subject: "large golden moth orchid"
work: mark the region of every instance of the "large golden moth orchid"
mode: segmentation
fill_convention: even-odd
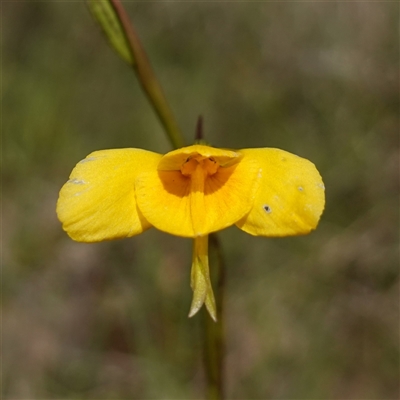
[[[174,150],[164,155],[144,150],[131,148],[95,151],[75,166],[67,182],[61,189],[57,205],[57,213],[64,229],[72,239],[81,242],[97,242],[134,236],[153,226],[162,231],[175,235],[194,239],[191,284],[194,294],[189,316],[193,316],[204,303],[212,318],[216,320],[216,306],[209,276],[208,253],[208,234],[235,225],[246,232],[258,236],[274,237],[306,234],[315,229],[324,208],[325,199],[323,182],[315,166],[309,161],[280,149],[268,148],[233,150],[221,149],[199,144]]]

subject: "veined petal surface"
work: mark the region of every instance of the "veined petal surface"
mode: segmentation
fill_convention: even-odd
[[[147,220],[158,229],[174,235],[186,237],[198,237],[220,230],[232,225],[250,211],[254,201],[254,197],[257,186],[258,163],[250,158],[242,159],[241,153],[217,149],[207,146],[198,146],[191,146],[193,151],[185,151],[183,156],[179,154],[179,150],[166,154],[167,160],[162,159],[158,167],[158,171],[152,171],[138,176],[135,185],[137,202],[140,209]],[[199,159],[200,164],[205,160],[206,169],[218,160],[229,166],[219,166],[216,172],[211,175],[201,175],[202,171],[200,167],[193,167],[193,175],[185,176],[180,170],[175,170],[191,157],[196,164],[195,158]]]
[[[57,205],[57,213],[64,229],[72,239],[82,242],[96,242],[132,236],[138,234],[151,227],[150,223],[144,218],[136,204],[134,189],[134,182],[139,173],[155,170],[162,156],[156,153],[139,149],[128,149],[101,150],[91,153],[83,160],[79,162],[73,170],[68,181],[61,189]]]
[[[313,163],[295,155],[279,149],[266,148],[262,149],[250,149],[240,150],[244,160],[250,158],[257,161],[261,171],[260,184],[251,211],[236,224],[239,228],[253,235],[275,237],[307,234],[316,227],[324,208],[325,200],[324,186],[320,175]]]

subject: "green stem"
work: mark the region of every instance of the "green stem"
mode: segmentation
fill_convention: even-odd
[[[162,90],[161,86],[154,73],[147,56],[133,27],[123,7],[119,0],[113,0],[112,3],[124,29],[131,50],[136,61],[134,68],[144,91],[153,107],[169,138],[172,144],[175,148],[184,147],[184,142],[180,130],[175,119]]]
[[[154,73],[147,55],[133,26],[124,8],[119,0],[110,0],[101,2],[96,0],[87,0],[90,10],[108,38],[112,46],[123,59],[134,69],[143,90],[149,100],[174,148],[179,148],[185,145],[181,132],[170,107],[165,97],[161,86]]]
[[[220,243],[216,234],[210,234],[210,246],[212,250],[211,254],[213,262],[211,265],[212,277],[215,283],[216,308],[217,308],[218,321],[214,322],[204,311],[203,314],[204,354],[205,372],[206,372],[208,397],[209,400],[222,400],[224,397],[224,363],[225,347],[224,324],[224,315],[223,311],[225,280],[225,266],[221,249]]]

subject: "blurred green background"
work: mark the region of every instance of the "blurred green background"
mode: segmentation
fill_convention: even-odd
[[[126,5],[189,144],[193,139],[197,115],[204,115],[206,139],[215,146],[236,148],[255,147],[279,147],[314,161],[325,180],[327,205],[318,229],[309,236],[279,239],[254,238],[233,227],[220,234],[227,265],[226,312],[226,386],[228,399],[397,399],[399,395],[398,171],[399,159],[399,3],[362,3],[330,2],[288,3],[130,2]],[[109,48],[82,1],[48,2],[2,2],[3,187],[2,192],[3,266],[2,299],[3,376],[2,391],[3,399],[204,399],[204,378],[199,317],[187,318],[191,297],[189,282],[191,241],[152,230],[132,239],[89,245],[72,242],[62,230],[54,212],[58,193],[75,164],[95,149],[137,147],[164,153],[171,148],[131,70]]]

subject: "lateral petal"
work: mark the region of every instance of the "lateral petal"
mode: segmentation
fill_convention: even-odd
[[[321,177],[314,164],[303,158],[279,149],[265,148],[263,149],[250,149],[240,150],[244,157],[243,159],[250,158],[257,160],[261,170],[260,184],[251,211],[236,224],[239,228],[253,235],[276,237],[307,234],[316,227],[324,208],[325,200],[324,186]]]
[[[139,149],[115,149],[98,151],[90,154],[76,165],[71,174],[69,180],[61,189],[57,205],[57,214],[65,230],[72,239],[81,242],[97,242],[105,240],[111,240],[136,235],[151,227],[150,223],[144,218],[137,206],[134,189],[134,183],[136,176],[144,171],[155,170],[162,155]]]

